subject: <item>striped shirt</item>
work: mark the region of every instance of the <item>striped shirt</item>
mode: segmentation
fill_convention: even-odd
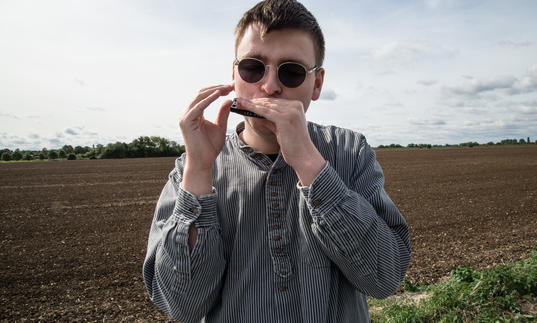
[[[147,253],[143,269],[144,280],[151,300],[169,316],[184,322],[369,322],[369,314],[366,295],[383,298],[393,294],[398,288],[406,272],[411,256],[408,227],[404,219],[384,190],[384,176],[373,151],[361,134],[334,126],[322,126],[309,122],[308,129],[311,139],[328,163],[309,187],[300,186],[297,176],[280,154],[274,162],[264,154],[255,151],[239,139],[238,133],[245,128],[242,122],[228,138],[214,165],[213,193],[197,197],[181,188],[184,155],[178,158],[158,201],[149,236]],[[188,246],[188,228],[193,222],[198,232],[197,240],[191,252]]]

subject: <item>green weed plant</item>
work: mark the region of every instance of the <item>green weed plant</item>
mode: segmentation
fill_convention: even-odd
[[[392,301],[388,300],[374,300],[370,301],[371,308],[381,309],[371,313],[372,322],[386,323],[407,322],[531,322],[537,322],[537,316],[533,313],[528,313],[521,310],[522,304],[537,304],[537,248],[531,251],[528,259],[484,270],[476,270],[470,267],[461,267],[452,271],[448,281],[429,286],[417,286],[406,281],[402,284],[407,292],[418,292],[430,294],[432,296],[417,302],[412,302],[400,297]]]

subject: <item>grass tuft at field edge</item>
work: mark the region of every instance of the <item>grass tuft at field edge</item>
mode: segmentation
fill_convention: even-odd
[[[533,248],[527,259],[484,270],[475,270],[470,267],[460,267],[452,271],[449,280],[428,286],[415,286],[408,282],[403,284],[407,291],[401,296],[396,296],[383,300],[370,300],[371,321],[381,323],[394,322],[537,322],[537,248]]]

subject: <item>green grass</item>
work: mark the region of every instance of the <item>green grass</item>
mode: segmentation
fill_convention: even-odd
[[[531,251],[528,259],[500,266],[486,270],[475,270],[470,267],[464,267],[453,270],[448,281],[428,286],[416,286],[407,281],[403,284],[406,291],[402,296],[397,296],[384,300],[370,300],[371,316],[372,322],[386,323],[391,322],[537,322],[537,317],[534,310],[528,310],[529,305],[533,304],[533,308],[537,308],[537,248]],[[412,300],[418,295],[423,296],[420,301]]]

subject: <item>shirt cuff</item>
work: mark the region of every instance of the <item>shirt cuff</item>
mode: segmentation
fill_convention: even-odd
[[[348,193],[348,189],[344,182],[340,178],[338,173],[330,166],[328,161],[325,166],[314,180],[310,186],[302,186],[299,184],[296,185],[305,199],[313,217],[317,217],[326,214],[336,206]]]
[[[178,221],[188,224],[195,223],[196,228],[201,227],[218,226],[219,224],[217,218],[216,206],[217,198],[216,189],[212,187],[212,193],[197,197],[193,194],[184,189],[180,185],[178,189],[178,194],[174,210],[174,214]]]

